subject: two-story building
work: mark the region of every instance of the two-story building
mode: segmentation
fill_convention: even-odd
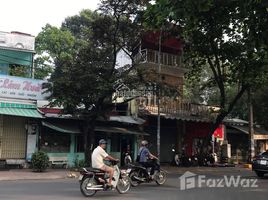
[[[43,80],[39,80],[33,79],[33,62],[35,38],[28,34],[17,32],[0,32],[0,159],[1,163],[14,164],[23,164],[25,160],[29,159],[36,148],[36,144],[37,140],[39,119],[43,117],[37,109],[36,101],[40,99],[44,99],[45,95],[42,88]]]

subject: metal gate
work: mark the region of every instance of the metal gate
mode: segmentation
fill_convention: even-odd
[[[21,117],[5,116],[1,115],[0,118],[0,159],[23,159],[25,158],[26,148],[26,132],[25,127],[26,119]]]

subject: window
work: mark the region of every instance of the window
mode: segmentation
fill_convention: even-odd
[[[66,134],[58,132],[54,132],[47,129],[44,129],[44,133],[43,131],[41,135],[40,148],[41,150],[46,152],[49,153],[68,153],[70,150],[70,134]]]

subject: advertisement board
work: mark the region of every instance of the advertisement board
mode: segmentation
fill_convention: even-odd
[[[50,96],[50,92],[47,92],[47,90],[44,85],[48,84],[48,82],[43,80],[34,79],[17,77],[14,76],[0,75],[0,97],[5,98],[19,99],[34,100],[43,100],[48,99],[46,98]]]

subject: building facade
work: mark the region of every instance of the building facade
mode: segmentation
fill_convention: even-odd
[[[20,165],[24,164],[26,160],[30,158],[32,154],[36,149],[37,137],[39,129],[39,122],[43,117],[37,108],[37,100],[46,98],[45,97],[42,86],[45,81],[33,79],[33,66],[34,46],[35,38],[28,34],[17,32],[13,32],[9,33],[5,32],[0,32],[0,162],[8,164],[16,164]]]

